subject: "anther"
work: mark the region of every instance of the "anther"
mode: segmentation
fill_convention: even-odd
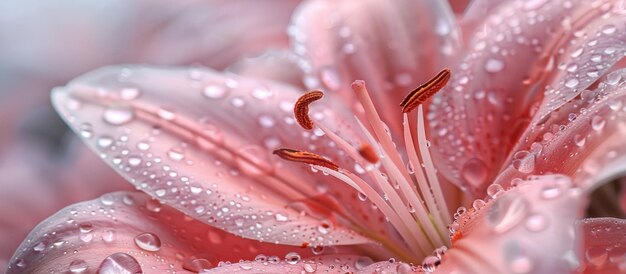
[[[366,160],[371,163],[374,164],[378,162],[379,158],[375,150],[371,145],[367,144],[362,144],[359,149],[358,151],[361,156]]]
[[[337,171],[339,170],[339,166],[333,162],[321,156],[314,153],[303,151],[296,150],[292,149],[282,148],[281,149],[277,149],[273,151],[273,155],[274,154],[286,160],[324,167]]]
[[[308,114],[309,110],[309,105],[314,102],[322,98],[324,94],[322,91],[317,90],[313,90],[302,95],[296,102],[294,106],[294,115],[299,125],[305,129],[309,130],[313,129],[313,123]]]
[[[416,108],[419,105],[423,103],[443,88],[447,83],[450,78],[451,74],[449,69],[445,68],[430,80],[415,89],[401,102],[402,112],[405,113],[409,112]]]

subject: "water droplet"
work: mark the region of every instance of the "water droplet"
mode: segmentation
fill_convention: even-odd
[[[124,88],[120,90],[120,96],[123,100],[127,100],[128,101],[136,99],[141,93],[139,89],[135,88]]]
[[[488,171],[487,167],[484,162],[480,159],[476,158],[472,158],[466,161],[461,170],[461,175],[465,182],[472,186],[477,187],[481,186],[486,180],[488,175]]]
[[[161,245],[161,241],[159,237],[152,233],[146,232],[136,236],[134,239],[135,244],[140,248],[147,251],[157,251],[160,249]]]
[[[162,206],[160,202],[157,200],[148,200],[146,203],[146,209],[149,211],[156,213],[160,212],[162,210]]]
[[[583,47],[579,48],[574,51],[570,54],[571,57],[576,58],[580,56],[583,52],[583,48],[581,48]]]
[[[616,30],[616,26],[611,24],[606,24],[608,25],[603,26],[602,31],[602,33],[607,34],[613,34]]]
[[[574,78],[571,78],[567,80],[566,79],[565,86],[569,88],[573,88],[577,87],[579,83],[578,79]]]
[[[487,60],[485,64],[485,69],[487,72],[494,73],[501,71],[504,67],[504,63],[500,60],[491,58]]]
[[[191,256],[184,261],[183,263],[183,267],[184,269],[189,271],[198,273],[202,273],[215,267],[217,265],[212,261],[216,261],[214,257],[209,255],[202,255],[200,256]]]
[[[86,139],[90,139],[93,135],[93,131],[92,126],[90,123],[84,123],[80,125],[79,130],[80,136]]]
[[[535,155],[532,153],[527,153],[524,158],[520,159],[517,159],[512,162],[514,168],[520,172],[525,173],[529,173],[533,171],[535,167]]]
[[[238,108],[243,107],[245,105],[245,101],[241,98],[239,97],[235,97],[231,99],[231,105]]]
[[[484,207],[486,203],[484,200],[480,199],[477,199],[473,201],[472,206],[475,210],[478,210]]]
[[[312,273],[316,272],[317,268],[317,264],[313,261],[308,261],[303,264],[303,268],[306,273]]]
[[[114,141],[112,137],[107,135],[102,135],[104,136],[100,136],[97,141],[97,146],[101,148],[106,148],[110,147],[113,143]]]
[[[103,230],[102,237],[101,235],[103,241],[109,243],[113,242],[114,238],[115,238],[115,234],[113,230],[105,230],[104,232]]]
[[[606,263],[609,255],[606,249],[606,247],[600,246],[593,246],[588,248],[585,252],[585,257],[590,264],[596,267],[603,267]]]
[[[258,119],[258,121],[261,126],[265,128],[270,128],[274,126],[275,125],[275,121],[274,120],[271,116],[265,115],[261,115]]]
[[[175,119],[176,115],[174,111],[171,109],[167,107],[162,107],[158,109],[157,114],[161,119],[170,121],[174,119]]]
[[[133,120],[134,116],[134,112],[132,108],[124,106],[111,106],[104,110],[103,117],[104,121],[112,125],[116,125],[117,126],[122,125],[128,123]]]
[[[548,227],[548,220],[544,215],[540,213],[530,215],[525,222],[525,226],[529,231],[536,232],[542,231]]]
[[[501,233],[505,232],[519,224],[526,217],[528,210],[528,201],[524,198],[520,196],[510,195],[503,195],[494,201],[491,207],[488,208],[486,219],[496,233]]]
[[[83,273],[88,270],[88,265],[85,261],[81,259],[77,259],[72,261],[69,266],[69,269],[71,273]]]
[[[135,167],[139,166],[142,162],[142,158],[138,156],[129,156],[127,160],[128,164],[133,167]]]
[[[33,247],[33,250],[39,252],[44,251],[46,247],[46,245],[42,242],[39,243]]]
[[[175,148],[171,148],[167,153],[168,156],[171,160],[176,161],[180,161],[184,159],[185,157],[184,153],[181,149]]]
[[[294,252],[288,252],[285,257],[285,261],[289,264],[293,265],[298,263],[300,261],[301,257],[298,253]]]
[[[139,273],[143,273],[140,265],[137,260],[133,257],[125,253],[115,253],[105,258],[100,265],[98,269],[98,274],[109,274],[130,273],[134,274]]]
[[[603,129],[606,123],[606,120],[601,116],[597,115],[592,118],[591,123],[592,129],[596,131],[599,131]]]
[[[225,97],[228,92],[228,88],[227,90],[224,86],[218,85],[209,85],[204,88],[204,89],[202,93],[205,97],[212,99],[219,99]]]
[[[586,141],[586,137],[578,134],[574,136],[574,140],[575,144],[579,147],[583,147],[585,145]]]
[[[287,216],[285,214],[281,213],[276,213],[275,216],[275,220],[280,222],[284,222],[289,220]]]
[[[252,93],[252,97],[253,97],[260,100],[264,100],[273,96],[273,92],[272,91],[268,89],[263,87],[261,87],[253,89]]]
[[[436,256],[428,256],[424,258],[422,262],[422,267],[425,272],[430,273],[434,272],[436,269],[439,264],[440,266],[441,260],[441,259]]]
[[[490,197],[495,198],[496,198],[505,192],[502,186],[496,183],[493,184],[489,185],[487,189],[487,193]]]
[[[371,257],[362,256],[364,257],[359,257],[355,262],[355,268],[358,270],[364,269],[366,267],[374,263],[373,259],[369,258]]]

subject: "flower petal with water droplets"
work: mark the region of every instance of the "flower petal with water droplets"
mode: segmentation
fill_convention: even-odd
[[[582,263],[582,273],[623,273],[626,268],[626,220],[613,218],[594,218],[582,220],[578,222],[579,233],[582,233],[584,248],[580,255]]]
[[[299,128],[292,117],[292,106],[300,93],[290,87],[267,81],[255,81],[235,76],[221,75],[212,71],[198,68],[187,69],[126,67],[108,67],[85,75],[53,93],[53,100],[57,109],[75,131],[110,165],[137,187],[162,201],[204,222],[248,238],[293,245],[330,245],[363,243],[369,241],[345,227],[340,207],[357,204],[356,193],[353,203],[324,203],[320,208],[326,209],[326,216],[314,216],[304,208],[294,208],[292,204],[321,194],[316,176],[308,168],[281,162],[270,154],[277,147],[312,147],[317,152],[332,157],[338,153],[314,132],[306,132]],[[316,107],[311,110],[311,115],[327,122],[335,128],[341,128],[340,109]],[[120,95],[122,91],[131,87],[139,90],[141,94],[129,100]],[[115,141],[114,145],[101,147],[97,141],[105,135]],[[115,113],[106,111],[116,107]],[[342,129],[350,132],[349,126]],[[76,108],[75,101],[81,102]]]
[[[218,267],[206,272],[206,274],[215,273],[215,274],[222,273],[352,273],[363,274],[386,273],[399,273],[404,274],[417,273],[416,269],[408,264],[397,262],[374,262],[371,258],[362,256],[350,255],[333,255],[321,256],[304,259],[290,260],[288,254],[283,261],[282,257],[273,259],[263,258],[261,260],[240,262],[235,264]]]
[[[116,192],[103,195],[97,199],[72,205],[60,211],[37,226],[16,251],[9,265],[8,273],[56,272],[61,273],[93,273],[102,265],[111,267],[111,263],[118,262],[130,269],[140,267],[144,273],[188,270],[197,272],[217,266],[219,261],[238,260],[243,258],[251,259],[260,253],[282,256],[295,250],[301,251],[304,256],[311,256],[311,251],[287,246],[279,246],[267,243],[261,243],[239,237],[204,224],[139,192]]]
[[[626,110],[623,104],[626,100],[626,70],[622,69],[611,73],[599,82],[596,89],[586,92],[576,99],[569,102],[551,115],[542,125],[532,129],[524,139],[515,155],[523,154],[525,159],[532,159],[533,166],[530,170],[533,174],[560,173],[573,177],[575,183],[589,191],[601,184],[621,175],[626,171],[624,165],[626,161],[624,154],[626,130]],[[529,173],[519,169],[518,159],[514,156],[510,163],[498,178],[498,182],[504,185],[514,178],[523,178]]]
[[[562,55],[562,50],[573,52],[570,43],[589,43],[596,36],[597,26],[606,19],[599,19],[607,12],[594,1],[559,1],[506,1],[484,20],[484,25],[478,27],[465,58],[456,67],[452,67],[453,76],[449,84],[431,106],[430,121],[431,130],[430,134],[434,147],[435,158],[444,163],[438,167],[450,180],[480,197],[488,184],[494,178],[521,135],[530,123],[543,96],[546,80],[558,74],[561,60],[570,58]],[[590,47],[601,50],[616,42],[614,50],[619,53],[618,41],[606,40]],[[563,83],[571,86],[577,81],[576,85],[585,86],[582,82],[593,78],[583,75],[575,75],[572,81]],[[590,55],[582,55],[584,59],[571,59],[578,63],[592,62]],[[579,27],[589,32],[587,37],[577,38]]]
[[[457,221],[456,238],[451,247],[443,256],[441,264],[435,273],[450,273],[455,270],[464,273],[567,273],[577,268],[576,253],[580,245],[575,239],[575,220],[583,214],[587,202],[580,189],[573,188],[569,178],[559,175],[533,177],[529,181],[521,182],[515,188],[499,193],[491,200],[477,209],[467,210]]]

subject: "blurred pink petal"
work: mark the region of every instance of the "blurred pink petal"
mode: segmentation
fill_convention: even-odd
[[[300,93],[288,86],[266,81],[249,80],[235,75],[219,74],[207,69],[194,68],[190,69],[126,67],[108,67],[85,75],[71,82],[67,87],[56,90],[53,95],[54,104],[64,118],[103,159],[137,187],[162,201],[206,223],[248,238],[300,246],[334,245],[364,243],[370,241],[345,226],[353,217],[346,214],[361,209],[366,210],[358,213],[364,216],[380,216],[363,202],[338,187],[327,193],[308,167],[278,161],[270,152],[277,147],[304,147],[340,160],[337,149],[330,147],[315,133],[305,132],[293,121],[292,107]],[[328,126],[347,134],[351,133],[352,124],[346,124],[341,108],[313,107],[311,115],[327,122]],[[376,217],[368,222],[385,224]],[[330,196],[321,200],[314,200],[317,195]],[[328,203],[334,199],[339,199],[345,203]],[[315,208],[320,208],[322,213],[310,211]]]
[[[392,2],[377,0],[355,1],[313,0],[306,2],[298,9],[293,18],[293,25],[290,29],[294,52],[302,58],[300,64],[306,74],[305,83],[309,88],[320,88],[324,90],[337,93],[347,102],[355,101],[350,85],[356,79],[366,80],[372,92],[373,99],[378,108],[394,110],[414,85],[428,79],[449,64],[457,52],[459,45],[458,30],[448,3],[444,1],[402,0]],[[395,111],[384,111],[383,118],[394,132],[401,132],[401,115]],[[356,109],[358,105],[350,105]]]
[[[584,238],[584,248],[581,253],[582,263],[581,269],[583,269],[582,273],[623,273],[626,269],[626,220],[622,219],[608,218],[595,218],[591,219],[586,219],[579,222],[579,232]]]
[[[295,56],[290,51],[270,51],[258,56],[243,59],[229,66],[226,71],[247,77],[268,79],[281,82],[292,85],[292,86],[304,89],[304,85],[302,81],[303,77],[303,73],[297,65]]]
[[[157,201],[142,193],[117,192],[106,194],[97,199],[72,205],[60,211],[36,227],[20,247],[12,259],[7,273],[46,273],[53,272],[94,273],[111,255],[115,258],[134,258],[144,273],[172,271],[183,272],[187,271],[196,272],[215,267],[221,261],[237,261],[241,259],[254,259],[257,255],[262,253],[283,258],[287,253],[296,251],[305,256],[311,256],[310,250],[286,246],[281,246],[244,239],[203,224],[166,205],[162,205]],[[132,260],[126,265],[131,265]]]
[[[466,273],[570,273],[577,268],[575,251],[579,249],[581,239],[576,239],[574,222],[583,214],[587,202],[581,190],[573,187],[569,178],[558,175],[535,176],[527,181],[520,181],[518,186],[505,192],[500,186],[490,187],[493,200],[475,202],[476,208],[465,210],[452,226],[457,229],[454,233],[452,247],[446,252],[436,273],[451,273],[455,271]]]
[[[436,100],[431,109],[431,125],[434,145],[437,158],[442,163],[439,167],[443,175],[476,194],[481,193],[498,172],[516,143],[534,117],[534,123],[549,111],[553,111],[594,81],[621,56],[623,41],[621,34],[603,33],[609,22],[614,21],[621,26],[622,17],[609,4],[607,9],[595,3],[582,1],[578,4],[568,1],[509,1],[485,19],[485,24],[477,29],[467,55],[460,63],[447,89],[441,92],[441,101]],[[601,56],[609,46],[614,53],[614,57]],[[553,78],[556,83],[546,87],[544,80]],[[601,57],[601,63],[596,62],[595,54]],[[459,145],[464,146],[462,150],[457,149]],[[540,111],[535,110],[541,103]],[[556,91],[557,85],[563,88]]]

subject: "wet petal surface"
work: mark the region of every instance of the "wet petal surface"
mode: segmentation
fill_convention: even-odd
[[[613,218],[595,218],[582,220],[578,224],[580,233],[584,240],[584,248],[580,255],[582,265],[583,273],[620,273],[626,270],[626,220]]]
[[[170,207],[159,203],[143,193],[133,192],[117,192],[104,195],[97,199],[72,205],[60,211],[37,226],[17,250],[9,265],[8,273],[52,272],[63,273],[91,273],[108,270],[118,274],[121,267],[134,273],[140,270],[144,273],[159,272],[197,272],[217,266],[219,261],[237,260],[243,258],[251,259],[260,253],[282,256],[299,248],[262,243],[235,236],[197,221]],[[310,251],[301,248],[303,256],[311,255]]]
[[[587,202],[581,190],[573,187],[569,178],[559,175],[534,176],[527,181],[518,180],[516,187],[506,191],[500,186],[491,186],[488,191],[490,195],[487,199],[474,202],[472,208],[463,210],[461,215],[452,226],[454,230],[452,247],[446,252],[436,273],[449,273],[456,270],[466,273],[567,273],[578,267],[576,253],[581,244],[575,237],[575,220],[583,214]]]
[[[53,97],[57,109],[75,131],[110,165],[137,187],[160,200],[202,221],[245,237],[278,243],[309,246],[363,243],[368,240],[343,226],[342,218],[346,218],[345,208],[363,206],[356,197],[342,191],[341,186],[328,189],[308,167],[279,161],[270,152],[277,147],[304,147],[336,159],[341,159],[333,148],[316,132],[306,132],[299,128],[292,117],[292,107],[299,93],[291,87],[267,81],[252,81],[233,75],[222,75],[206,69],[112,67],[98,70],[75,80],[66,87],[55,91]],[[316,107],[311,110],[311,116],[327,121],[335,128],[341,128],[340,108],[335,109]],[[313,198],[321,195],[329,198],[323,201]],[[370,208],[364,215],[377,213]],[[349,133],[349,125],[340,129]],[[351,202],[339,204],[337,199]]]

